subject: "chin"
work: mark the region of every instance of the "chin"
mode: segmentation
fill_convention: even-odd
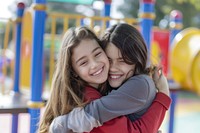
[[[117,84],[109,83],[112,88],[116,88],[120,87],[121,84]]]
[[[119,79],[115,80],[109,78],[108,80],[109,84],[112,88],[117,88],[121,86],[123,82],[123,81]]]
[[[102,83],[106,82],[107,79],[101,79],[100,81],[99,79],[99,84],[103,84]]]

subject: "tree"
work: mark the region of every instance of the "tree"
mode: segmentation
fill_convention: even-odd
[[[169,16],[170,12],[173,10],[178,10],[182,12],[183,16],[183,24],[184,28],[193,26],[194,27],[200,27],[199,23],[200,19],[199,10],[200,12],[200,0],[156,0],[155,7],[155,11],[156,17],[154,21],[154,25],[157,26],[158,26],[161,20],[167,16]],[[123,13],[125,17],[132,17],[137,18],[139,9],[139,0],[124,0],[124,4],[120,6],[119,6],[118,10],[122,12]]]

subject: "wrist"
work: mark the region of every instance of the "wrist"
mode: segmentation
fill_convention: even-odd
[[[157,91],[165,94],[165,95],[169,96],[170,95],[169,90],[169,89],[165,90],[159,90]]]

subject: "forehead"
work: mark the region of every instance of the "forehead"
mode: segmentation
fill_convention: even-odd
[[[86,56],[90,54],[95,48],[100,47],[100,46],[96,40],[94,39],[86,39],[82,40],[74,49],[73,47],[72,53],[72,57],[73,59],[83,57],[81,56]]]
[[[121,58],[122,56],[120,51],[119,48],[118,48],[112,43],[110,41],[106,47],[105,51],[108,57],[113,58]]]

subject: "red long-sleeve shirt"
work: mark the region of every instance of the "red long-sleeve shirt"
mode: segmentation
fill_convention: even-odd
[[[157,133],[158,130],[164,118],[166,112],[169,108],[171,101],[171,99],[166,95],[162,93],[157,93],[155,98],[152,104],[145,114],[142,117],[136,121],[132,122],[125,116],[123,116],[116,118],[104,123],[101,127],[95,128],[89,133],[108,133],[112,132],[117,133]],[[101,95],[98,91],[93,88],[90,87],[86,87],[85,94],[85,100],[90,101],[97,99],[98,99],[102,96]]]

